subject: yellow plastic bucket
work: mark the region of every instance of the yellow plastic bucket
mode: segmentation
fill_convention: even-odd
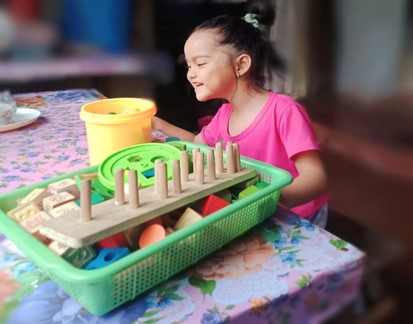
[[[80,118],[85,121],[90,161],[91,165],[99,164],[108,156],[126,147],[138,144],[151,142],[152,129],[151,124],[151,118],[156,112],[156,106],[154,102],[148,99],[136,98],[115,98],[100,100],[86,104],[81,109],[80,114]]]

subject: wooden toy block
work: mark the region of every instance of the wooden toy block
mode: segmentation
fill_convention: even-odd
[[[36,214],[41,211],[40,210],[37,205],[34,204],[34,203],[30,203],[25,205],[19,206],[7,212],[7,215],[18,222],[20,222],[24,220],[29,218],[31,216]]]
[[[241,191],[238,195],[238,200],[240,200],[249,196],[259,191],[259,189],[253,185]]]
[[[178,230],[190,225],[202,219],[202,216],[196,212],[196,211],[189,207],[188,207],[179,219],[177,223],[175,224],[174,229],[174,230]]]
[[[124,234],[125,233],[120,232],[104,239],[98,242],[99,247],[102,248],[110,248],[127,247],[128,245],[128,241]]]
[[[67,192],[59,192],[61,193],[54,194],[50,196],[43,199],[43,207],[45,211],[48,211],[72,201],[74,202],[77,198],[73,195]]]
[[[58,255],[62,257],[64,256],[66,252],[70,253],[73,249],[70,247],[64,244],[57,241],[51,241],[53,242],[49,244],[49,249],[51,250]]]
[[[197,209],[203,217],[211,214],[229,205],[229,202],[215,195],[211,195],[203,199],[198,202]]]
[[[60,256],[77,267],[81,268],[87,264],[95,258],[96,258],[96,254],[95,250],[91,247],[83,247],[78,249],[74,249],[69,247],[68,246],[56,241],[51,242],[48,247],[52,251],[57,255]]]
[[[20,224],[25,229],[45,245],[49,245],[50,244],[52,240],[49,238],[44,236],[39,233],[39,228],[42,222],[46,220],[50,219],[50,216],[46,214],[43,210],[35,214],[26,219],[21,221]]]
[[[41,211],[25,219],[20,222],[20,225],[24,228],[29,232],[33,234],[34,233],[38,231],[41,223],[46,220],[50,219],[50,216],[46,213],[43,211]]]
[[[21,199],[18,203],[19,206],[23,206],[28,204],[31,203],[35,204],[40,210],[43,210],[43,199],[51,195],[46,189],[42,188],[37,188],[33,190],[29,193],[29,194]]]
[[[63,256],[68,250],[72,250],[73,249],[64,244],[57,241],[53,241],[48,245],[49,249],[53,251],[53,252],[59,256]]]
[[[78,200],[80,196],[80,192],[75,180],[68,178],[69,179],[65,179],[49,184],[47,190],[52,194],[57,194],[62,192],[66,192],[71,194],[77,198]]]
[[[130,254],[129,249],[127,248],[111,248],[107,249],[101,249],[98,253],[97,257],[86,265],[83,269],[88,270],[99,269],[105,267],[118,260]]]
[[[48,210],[47,213],[53,218],[57,218],[68,214],[72,212],[79,211],[80,211],[80,207],[74,202],[71,202],[64,204],[55,208],[51,210]]]
[[[76,249],[69,249],[61,256],[73,265],[79,268],[83,268],[93,260],[96,258],[96,253],[95,251],[92,247],[88,246],[87,247],[83,247]]]

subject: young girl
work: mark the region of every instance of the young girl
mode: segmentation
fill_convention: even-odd
[[[242,18],[227,16],[220,16],[207,21],[196,27],[185,43],[184,51],[188,69],[187,77],[194,89],[196,97],[200,102],[220,98],[226,101],[220,108],[210,123],[197,135],[175,126],[155,116],[153,120],[153,127],[170,136],[176,136],[183,140],[213,146],[220,141],[225,145],[229,141],[239,144],[241,155],[265,162],[288,171],[293,175],[293,182],[282,190],[279,202],[301,216],[324,228],[327,217],[326,175],[319,154],[319,148],[308,116],[304,109],[291,97],[273,92],[265,88],[268,73],[281,67],[281,63],[265,35],[265,29],[270,27],[274,20],[274,10],[265,2],[259,1],[251,4],[246,15]]]

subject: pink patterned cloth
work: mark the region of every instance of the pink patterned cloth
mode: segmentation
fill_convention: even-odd
[[[67,173],[81,169],[89,165],[88,147],[86,135],[85,122],[79,118],[80,109],[84,104],[104,98],[102,94],[93,89],[72,89],[74,90],[54,91],[13,95],[18,108],[25,108],[38,109],[41,114],[38,120],[24,127],[9,131],[0,133],[0,194],[8,192],[20,187],[32,184]],[[163,141],[166,136],[154,130],[153,137]]]
[[[37,93],[21,94],[13,96],[18,108],[27,108],[38,109],[41,114],[38,120],[24,127],[9,131],[0,133],[0,194],[66,173],[83,168],[89,164],[88,149],[84,122],[78,117],[82,105],[105,97],[96,90],[67,90],[65,91],[41,92]]]

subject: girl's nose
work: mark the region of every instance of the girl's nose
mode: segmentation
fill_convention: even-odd
[[[193,70],[192,69],[188,69],[187,72],[187,77],[189,80],[194,78],[195,76],[195,74]]]

